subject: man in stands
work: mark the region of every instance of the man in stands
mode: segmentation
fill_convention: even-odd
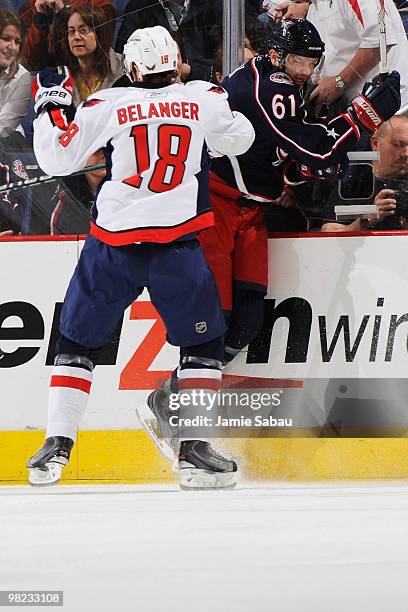
[[[345,108],[356,94],[361,91],[365,81],[371,80],[378,71],[379,57],[379,35],[378,12],[379,8],[377,0],[338,0],[334,2],[327,0],[309,0],[311,1],[296,3],[286,2],[280,5],[281,12],[289,18],[305,17],[315,25],[326,44],[325,62],[322,68],[320,82],[310,98],[320,104],[332,105],[338,101],[333,113]],[[386,20],[387,55],[390,71],[395,70],[399,71],[401,76],[401,106],[408,104],[408,72],[406,68],[406,59],[408,55],[408,41],[401,18],[393,0],[385,0]],[[273,9],[277,7],[272,0],[265,0],[264,7]]]
[[[67,69],[60,75],[51,69],[38,75],[34,86],[36,118],[34,126],[34,147],[41,169],[50,174],[67,175],[82,168],[92,152],[106,145],[108,160],[108,175],[98,194],[90,231],[64,301],[49,398],[48,424],[45,445],[28,463],[31,483],[38,485],[56,482],[68,461],[82,415],[86,407],[92,380],[92,372],[102,348],[111,338],[122,313],[147,287],[153,303],[166,325],[168,341],[180,347],[180,361],[177,384],[182,406],[193,407],[193,397],[200,391],[204,409],[220,388],[225,324],[215,284],[194,233],[214,223],[209,199],[208,148],[219,154],[242,154],[253,143],[254,132],[250,122],[239,113],[231,113],[226,94],[220,95],[210,83],[199,82],[184,86],[177,84],[177,45],[165,28],[158,26],[133,32],[124,50],[124,61],[132,86],[100,91],[86,99],[77,111],[70,126],[66,126],[64,110],[72,103],[72,79]],[[237,464],[216,454],[206,440],[183,438],[178,457],[182,488],[219,488],[234,485],[236,478]]]
[[[376,230],[383,230],[408,229],[408,117],[400,115],[392,118],[383,124],[374,134],[371,138],[372,150],[379,152],[379,160],[373,162],[374,180],[374,194],[372,198],[360,201],[364,204],[369,204],[373,203],[377,206],[378,214],[368,214],[367,218],[357,219],[348,224],[331,222],[322,225],[322,231],[330,232]],[[350,181],[343,181],[342,191],[345,195],[350,194],[353,199],[349,204],[357,204],[356,198],[367,196],[372,190],[373,177],[372,172],[368,170],[361,175],[353,176]],[[334,206],[348,204],[339,196],[337,187],[328,199],[328,204],[323,214],[325,219],[335,219]]]

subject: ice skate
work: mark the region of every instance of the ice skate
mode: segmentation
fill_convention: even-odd
[[[62,469],[68,464],[71,452],[74,442],[69,438],[58,436],[54,436],[47,439],[42,448],[28,461],[27,466],[29,470],[29,484],[36,486],[43,486],[56,484],[61,478]]]
[[[235,461],[226,459],[214,451],[208,442],[194,440],[181,442],[179,454],[178,463],[180,478],[180,486],[182,490],[230,489],[235,487],[237,480],[237,466]]]
[[[170,410],[168,406],[168,402],[171,392],[171,378],[164,382],[162,386],[150,393],[144,406],[136,409],[138,417],[146,432],[164,457],[171,461],[175,460],[177,456],[179,446],[178,437],[178,428],[169,424],[170,417],[175,415],[174,411]]]

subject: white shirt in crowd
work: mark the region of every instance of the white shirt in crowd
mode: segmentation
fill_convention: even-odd
[[[10,79],[5,79],[0,77],[0,138],[5,137],[17,129],[28,110],[29,103],[31,96],[31,84],[32,78],[30,74],[21,64],[16,74]]]
[[[348,64],[359,48],[374,48],[379,46],[378,0],[311,0],[310,6],[307,17],[317,28],[322,39],[325,43],[325,60],[321,74],[322,77],[338,75],[343,68]],[[401,76],[401,107],[408,103],[408,40],[399,14],[393,0],[385,0],[386,16],[386,30],[388,53],[389,70],[397,70]],[[367,75],[347,89],[345,94],[348,100],[360,92],[365,81],[369,80],[379,72],[378,66]]]

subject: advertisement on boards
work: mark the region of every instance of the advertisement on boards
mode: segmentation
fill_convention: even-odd
[[[403,435],[408,423],[405,401],[407,394],[408,272],[405,255],[408,236],[343,237],[339,239],[279,238],[269,240],[269,287],[265,302],[265,322],[260,336],[224,370],[224,391],[218,400],[228,418],[251,418],[251,427],[265,427],[272,435],[282,435],[282,431],[312,429],[328,436],[379,435]],[[0,429],[43,429],[46,423],[48,386],[62,303],[83,242],[64,240],[60,241],[5,242],[1,243],[0,371],[3,406],[0,418]],[[148,392],[166,379],[177,364],[178,349],[166,343],[164,327],[146,293],[132,304],[118,323],[114,339],[104,350],[100,365],[96,368],[92,394],[83,425],[85,429],[132,429],[140,427],[134,409],[144,402]],[[236,435],[244,435],[238,426]]]

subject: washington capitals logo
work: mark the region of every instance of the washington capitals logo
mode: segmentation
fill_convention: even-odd
[[[88,99],[83,102],[83,108],[92,107],[104,102],[106,101],[101,99],[97,99],[93,98],[95,99]]]

